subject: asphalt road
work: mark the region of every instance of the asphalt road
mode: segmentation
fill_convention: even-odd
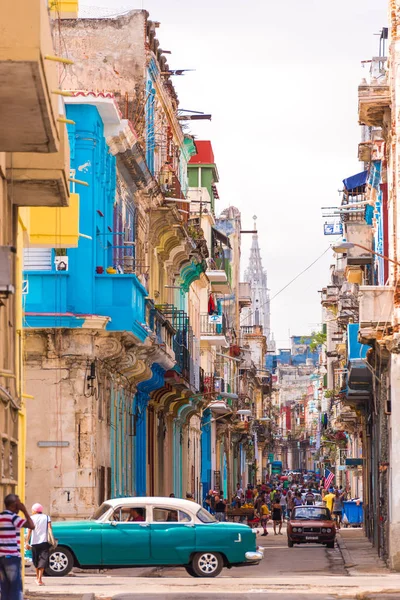
[[[67,598],[70,593],[78,600],[93,598],[90,594],[95,594],[96,599],[119,600],[223,600],[254,600],[254,597],[267,600],[329,600],[366,598],[388,598],[382,591],[400,590],[400,576],[393,576],[389,573],[382,576],[366,572],[360,577],[349,576],[339,548],[329,549],[323,546],[307,545],[288,548],[286,534],[275,536],[271,531],[267,537],[258,536],[258,544],[265,547],[264,559],[259,565],[223,570],[220,576],[215,579],[191,578],[183,568],[147,568],[110,570],[101,573],[76,571],[63,578],[45,578],[46,587],[39,590],[34,584],[33,574],[26,576],[26,598],[36,598],[33,594],[46,593],[46,600],[56,600]],[[365,591],[379,593],[371,595],[364,595]],[[400,593],[389,598],[400,598]]]

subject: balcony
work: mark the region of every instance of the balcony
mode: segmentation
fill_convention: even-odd
[[[145,327],[145,299],[148,293],[135,275],[125,274],[104,274],[95,276],[95,301],[94,312],[98,315],[105,315],[111,318],[111,320],[107,327],[108,330],[132,332],[137,337],[140,342],[144,342],[148,335],[148,331]]]
[[[253,325],[251,326],[241,326],[240,328],[241,336],[263,336],[263,327],[260,325]]]
[[[369,81],[364,80],[358,88],[358,101],[359,122],[369,126],[383,126],[385,119],[385,114],[389,112],[391,104],[390,97],[390,91],[385,68],[386,57],[374,57],[371,62]]]
[[[156,308],[152,300],[146,299],[146,322],[148,327],[152,333],[155,342],[165,353],[165,359],[164,363],[158,359],[157,362],[166,368],[167,370],[172,368],[175,362],[175,353],[173,347],[173,339],[176,332],[171,323],[161,311]]]
[[[209,258],[207,262],[207,269],[206,274],[210,281],[214,292],[224,294],[231,294],[232,278],[232,270],[230,257],[231,255],[231,247],[229,237],[215,227],[212,227],[212,233],[211,250],[212,258]]]
[[[364,142],[360,142],[358,146],[358,160],[363,162],[368,163],[374,160],[383,160],[385,156],[385,143],[383,139],[376,139],[374,140],[369,140]]]
[[[210,261],[206,274],[212,286],[213,292],[222,294],[226,294],[230,293],[231,289],[229,284],[227,275],[225,270],[214,268],[214,266]]]
[[[358,285],[356,284],[345,282],[342,286],[339,294],[338,311],[338,323],[343,325],[348,323],[350,319],[356,322],[358,321],[358,313],[359,309],[358,296]]]
[[[190,383],[193,379],[192,375],[193,361],[193,335],[192,330],[189,324],[189,316],[182,310],[177,309],[174,305],[168,304],[155,305],[155,307],[164,317],[168,319],[172,327],[175,331],[172,344],[176,362],[176,371],[180,373],[185,380]]]
[[[201,343],[210,345],[211,346],[223,347],[227,348],[229,345],[227,339],[227,323],[225,315],[210,315],[207,313],[200,314],[200,323]]]
[[[372,248],[373,244],[373,232],[372,227],[366,224],[356,223],[346,223],[346,237],[348,241],[355,244],[359,244],[367,248]],[[373,257],[372,253],[356,246],[347,250],[347,265],[362,265],[371,264]]]
[[[381,337],[385,330],[392,325],[392,316],[394,301],[394,288],[389,286],[360,286],[359,291],[360,336],[366,341],[370,341]]]
[[[321,302],[322,306],[327,307],[333,306],[333,305],[337,304],[339,297],[339,286],[334,285],[330,285],[322,289],[321,296]]]
[[[239,285],[239,308],[250,307],[252,303],[251,285],[247,282],[240,282]]]
[[[47,4],[44,0],[22,0],[18,2],[7,1],[2,5],[1,24],[0,63],[0,151],[15,152],[43,153],[56,152],[59,146],[59,132],[57,127],[58,105],[59,98],[50,92],[58,89],[58,68],[56,62],[43,59],[47,55],[54,55]]]
[[[359,343],[358,339],[359,327],[359,323],[350,323],[347,329],[347,349],[348,365],[347,382],[346,399],[351,407],[363,404],[369,400],[372,389],[372,370],[367,363],[366,357],[369,346]]]
[[[70,170],[70,157],[68,137],[65,124],[59,124],[60,130],[60,139],[59,150],[51,154],[35,153],[15,153],[8,156],[7,177],[10,183],[12,201],[14,205],[36,207],[68,207],[70,194],[68,181]]]

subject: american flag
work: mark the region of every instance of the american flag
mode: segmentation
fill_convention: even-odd
[[[327,490],[329,489],[333,480],[335,476],[334,473],[327,469],[325,469],[324,474],[325,478],[324,489]]]

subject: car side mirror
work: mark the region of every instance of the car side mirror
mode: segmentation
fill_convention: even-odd
[[[110,524],[111,526],[115,527],[117,524],[117,522],[115,521],[111,521]]]

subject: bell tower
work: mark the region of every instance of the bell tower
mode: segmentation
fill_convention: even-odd
[[[263,269],[261,255],[258,238],[257,223],[257,216],[253,216],[254,224],[252,242],[248,266],[244,273],[244,281],[249,282],[251,287],[252,306],[243,310],[243,324],[248,326],[259,325],[263,326],[263,332],[267,339],[268,348],[272,350],[273,338],[270,323],[270,305],[269,292],[267,284],[267,272]]]

